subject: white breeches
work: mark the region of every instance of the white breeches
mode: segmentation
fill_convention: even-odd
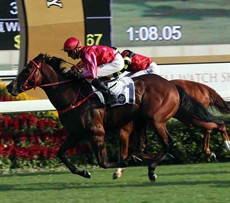
[[[98,67],[98,73],[97,75],[100,79],[100,77],[107,76],[114,73],[119,71],[123,69],[124,67],[124,61],[121,55],[118,53],[113,61],[109,63],[103,64],[99,66]]]

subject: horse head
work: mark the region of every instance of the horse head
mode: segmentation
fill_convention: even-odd
[[[60,77],[64,78],[63,77],[57,70],[58,70],[60,65],[63,60],[55,57],[49,57],[48,55],[40,53],[26,65],[23,69],[13,81],[7,85],[7,88],[8,92],[15,96],[16,96],[22,92],[38,87],[47,86],[46,84],[57,82],[60,80]]]

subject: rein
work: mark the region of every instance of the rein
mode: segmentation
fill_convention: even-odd
[[[82,70],[78,68],[78,66],[77,65],[70,62],[68,62],[62,59],[63,61],[64,62],[74,66],[76,68],[78,72],[82,73]]]
[[[74,104],[70,104],[70,106],[62,110],[58,110],[59,115],[60,114],[63,114],[75,108],[76,108],[86,101],[88,98],[92,96],[95,92],[94,91],[88,95],[83,99],[79,101],[75,104],[73,105]],[[76,97],[77,97],[79,93],[78,93]]]
[[[47,84],[39,85],[39,87],[45,87],[58,85],[67,83],[73,81],[72,79],[68,79],[70,80],[66,80],[58,82],[51,83]]]
[[[40,85],[40,87],[45,87],[57,85],[67,83],[72,81],[74,79],[68,79],[70,80],[66,80],[58,82],[57,82],[46,84]],[[72,65],[76,67],[80,73],[81,69],[80,71],[77,66],[76,66],[72,63],[68,62],[64,60],[63,59],[64,62]],[[34,61],[30,61],[33,63],[37,66],[35,62]]]

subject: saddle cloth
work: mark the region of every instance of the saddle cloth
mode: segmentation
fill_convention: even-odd
[[[135,87],[132,78],[128,77],[124,77],[122,78],[114,81],[108,82],[107,86],[111,89],[110,90],[117,96],[118,100],[118,102],[116,103],[111,105],[111,106],[115,106],[124,105],[124,104],[129,103],[134,104],[135,102]],[[104,99],[101,93],[102,92],[97,91],[96,93],[100,99],[102,103],[105,103]]]

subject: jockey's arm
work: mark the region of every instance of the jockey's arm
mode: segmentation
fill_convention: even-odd
[[[82,58],[82,61],[85,65],[85,69],[83,73],[83,77],[87,79],[92,79],[97,78],[97,63],[96,56],[93,54],[92,53],[90,58],[89,55],[86,59],[86,56],[83,60]]]

